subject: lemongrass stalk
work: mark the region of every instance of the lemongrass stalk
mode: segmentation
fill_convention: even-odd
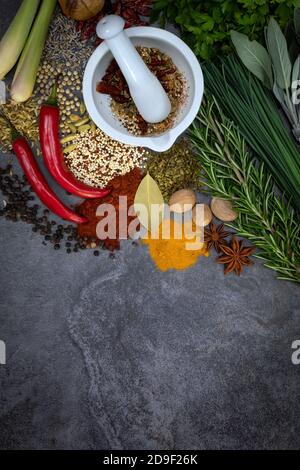
[[[6,75],[15,65],[23,49],[31,28],[35,16],[40,2],[40,0],[23,0],[23,1],[8,29],[1,40],[0,45],[0,79],[2,80]]]
[[[17,102],[23,102],[29,99],[33,92],[39,65],[44,46],[48,33],[48,31],[52,15],[56,5],[56,0],[43,0],[36,19],[19,61],[12,84],[11,93],[12,99]]]

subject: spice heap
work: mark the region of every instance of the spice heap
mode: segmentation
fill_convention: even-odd
[[[167,219],[162,222],[159,228],[159,238],[151,238],[148,234],[147,238],[143,238],[143,242],[148,246],[151,257],[158,268],[162,271],[166,271],[171,269],[180,270],[186,269],[194,265],[200,256],[208,256],[209,253],[205,244],[199,241],[199,235],[188,237],[184,235],[185,231],[184,226],[180,223]],[[170,238],[164,238],[163,234],[169,232],[170,234]],[[188,244],[195,244],[194,249],[188,249]],[[195,232],[195,225],[193,229]]]
[[[6,115],[15,126],[19,130],[31,141],[37,141],[38,137],[38,123],[39,105],[36,97],[32,97],[25,103],[20,103],[8,102],[4,105],[2,105]],[[0,117],[0,151],[4,153],[11,151],[11,130],[6,121]]]
[[[130,146],[113,140],[99,129],[94,132],[90,131],[85,133],[81,133],[74,142],[75,149],[66,156],[66,163],[69,168],[78,179],[90,185],[100,187],[105,187],[116,175],[124,175],[135,167],[143,167],[146,156],[146,151],[142,148]]]
[[[71,65],[70,61],[65,64],[57,63],[55,67],[48,61],[44,61],[40,67],[37,79],[37,87],[36,92],[39,97],[38,103],[41,104],[49,97],[53,84],[57,81],[57,97],[61,115],[60,128],[63,135],[69,132],[72,125],[70,118],[72,114],[80,111],[81,101],[79,96],[81,89],[82,78],[80,73],[76,70],[72,71],[70,69]]]
[[[201,167],[199,161],[194,154],[187,140],[181,139],[178,143],[174,144],[171,149],[165,152],[152,154],[147,161],[147,170],[157,183],[162,193],[165,200],[169,200],[170,196],[176,191],[185,188],[200,189],[200,179]]]
[[[123,17],[126,21],[126,27],[135,26],[143,26],[149,24],[149,22],[141,19],[141,17],[149,17],[152,9],[153,0],[115,0],[113,7],[114,13]]]
[[[126,20],[125,27],[126,28],[133,26],[144,26],[149,24],[145,17],[149,17],[152,9],[153,0],[114,0],[113,2],[106,0],[103,10],[99,14],[88,20],[84,21],[78,21],[76,27],[77,31],[80,32],[81,41],[94,40],[94,45],[97,46],[102,42],[96,35],[96,27],[101,18],[107,14],[113,13],[122,17]]]
[[[51,23],[48,38],[43,53],[43,60],[49,62],[52,66],[56,67],[58,63],[64,64],[64,69],[68,63],[68,70],[72,69],[73,70],[83,71],[89,58],[93,51],[92,45],[87,42],[82,42],[80,38],[80,34],[76,29],[76,21],[66,17],[58,9]]]
[[[115,60],[111,62],[104,76],[101,81],[97,86],[97,92],[110,95],[112,99],[111,106],[113,112],[127,129],[134,135],[150,135],[163,133],[172,127],[178,115],[181,106],[185,99],[185,82],[182,74],[175,65],[170,57],[163,53],[159,49],[137,46],[137,50],[143,60],[149,68],[156,76],[159,80],[167,93],[171,103],[171,113],[163,122],[155,124],[150,124],[145,121],[139,113],[130,95],[129,89],[125,79]]]
[[[21,221],[26,223],[32,225],[32,232],[38,233],[44,237],[43,244],[46,245],[50,243],[56,251],[64,247],[68,254],[90,247],[92,240],[85,240],[78,235],[76,226],[69,224],[60,224],[51,218],[50,211],[39,204],[36,203],[36,197],[25,176],[21,177],[14,173],[11,164],[4,168],[0,168],[0,189],[3,195],[3,199],[0,211],[0,215],[13,222]]]
[[[123,176],[116,176],[110,183],[112,190],[111,194],[105,198],[99,199],[86,200],[82,204],[78,206],[78,212],[82,215],[88,218],[89,222],[78,226],[78,235],[85,239],[95,239],[97,224],[103,218],[100,216],[96,216],[97,207],[103,204],[110,204],[114,206],[116,213],[116,231],[112,239],[107,238],[102,240],[104,248],[111,250],[119,249],[120,244],[119,235],[119,196],[127,196],[127,205],[128,209],[133,205],[136,192],[139,185],[142,179],[142,173],[139,168],[135,168]],[[135,219],[135,216],[128,216],[126,219],[127,229],[131,222]]]

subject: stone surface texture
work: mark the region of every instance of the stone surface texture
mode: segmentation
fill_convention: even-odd
[[[0,365],[0,449],[255,449],[300,448],[300,368],[291,363],[292,341],[300,338],[300,289],[293,284],[276,280],[274,273],[258,262],[239,278],[232,276],[224,277],[222,267],[214,263],[212,258],[201,258],[196,266],[184,272],[159,273],[150,259],[146,248],[132,246],[130,242],[124,242],[121,251],[111,260],[105,251],[97,258],[89,251],[71,255],[43,245],[41,237],[31,232],[31,227],[21,223],[16,224],[0,219],[0,260],[1,272],[0,295],[0,338],[7,343],[7,365]],[[20,2],[0,0],[0,32],[4,32]],[[6,161],[2,155],[1,166]]]

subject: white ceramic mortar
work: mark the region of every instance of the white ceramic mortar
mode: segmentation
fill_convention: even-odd
[[[152,27],[133,27],[126,30],[126,33],[135,46],[141,46],[157,48],[168,55],[183,74],[187,84],[187,96],[181,108],[173,128],[161,134],[152,136],[135,136],[126,129],[112,113],[110,105],[111,97],[96,91],[97,84],[101,81],[113,57],[105,41],[96,49],[90,58],[86,67],[83,80],[83,95],[85,104],[90,117],[100,129],[112,138],[123,143],[138,146],[146,147],[159,152],[168,150],[176,140],[190,125],[197,115],[203,96],[204,87],[202,70],[196,57],[189,47],[177,36],[167,31]]]

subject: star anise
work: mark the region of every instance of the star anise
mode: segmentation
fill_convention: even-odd
[[[222,245],[226,245],[227,243],[225,239],[230,235],[230,232],[225,231],[224,228],[224,224],[220,224],[219,226],[210,221],[209,228],[204,231],[204,240],[206,244],[208,249],[210,249],[213,245],[217,253],[221,253],[221,247]]]
[[[224,273],[225,275],[233,271],[239,276],[243,270],[243,266],[248,266],[254,264],[248,257],[254,252],[255,248],[249,246],[243,247],[243,240],[239,241],[235,235],[232,235],[231,245],[222,245],[221,248],[223,254],[216,259],[217,263],[224,264]]]

